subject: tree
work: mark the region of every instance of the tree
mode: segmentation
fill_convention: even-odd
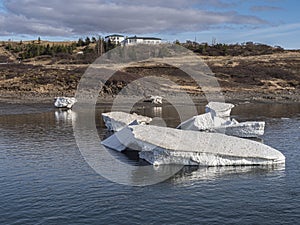
[[[104,44],[105,52],[107,52],[115,48],[117,46],[113,43],[112,43],[110,39],[106,42],[103,40]]]
[[[90,38],[88,37],[86,37],[85,41],[85,45],[89,45],[91,42]]]
[[[51,55],[51,51],[50,46],[48,43],[44,51],[45,56],[46,55]]]
[[[174,41],[174,44],[180,45],[180,41],[179,40],[175,40],[177,41]]]
[[[97,41],[95,37],[93,35],[92,39],[92,43],[96,43],[96,41]]]
[[[79,38],[77,44],[78,47],[81,47],[85,45],[85,44],[82,38]]]

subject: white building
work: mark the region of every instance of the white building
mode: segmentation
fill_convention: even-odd
[[[136,36],[132,37],[128,37],[122,42],[124,46],[128,45],[143,44],[159,44],[161,43],[161,39],[160,38],[148,37],[139,37]]]
[[[117,45],[122,43],[125,39],[126,38],[122,35],[114,34],[112,35],[106,36],[105,39],[106,42],[110,41],[111,43]]]

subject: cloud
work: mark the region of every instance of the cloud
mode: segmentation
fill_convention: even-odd
[[[282,8],[274,6],[254,6],[249,9],[254,12],[268,11],[283,10]]]
[[[294,23],[290,24],[284,24],[276,26],[272,26],[272,27],[256,29],[242,34],[241,36],[244,37],[251,37],[249,38],[257,37],[266,39],[268,38],[272,38],[280,36],[286,36],[291,34],[292,33],[298,34],[300,29],[300,23]]]
[[[220,26],[228,24],[243,25],[259,25],[267,22],[257,17],[240,14],[234,11],[222,12],[204,10],[194,6],[210,2],[210,6],[217,7],[228,6],[233,3],[225,3],[219,0],[208,1],[200,0],[191,0],[188,5],[186,0],[164,0],[166,1],[154,0],[150,1],[142,0],[131,1],[127,0],[120,1],[114,0],[54,0],[50,1],[30,0],[4,0],[3,4],[5,8],[5,12],[0,12],[0,35],[14,34],[27,35],[64,36],[103,33],[132,33],[137,34],[167,32],[179,33],[187,31],[199,31],[209,29],[215,26]]]
[[[188,0],[190,1],[182,0],[163,0],[165,1],[157,0],[151,0],[153,1],[145,0],[135,0],[134,3],[138,5],[149,6],[156,6],[172,8],[180,8],[178,7],[192,8],[195,6],[200,6],[205,7],[209,6],[217,8],[224,8],[230,7],[236,5],[235,1],[209,0],[210,1],[204,0]],[[125,5],[132,4],[132,0],[121,0],[123,1],[115,0],[111,0],[109,1],[116,4]]]

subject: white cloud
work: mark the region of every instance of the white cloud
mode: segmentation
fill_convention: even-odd
[[[214,12],[196,8],[192,6],[210,3],[214,7],[225,7],[234,3],[226,3],[220,0],[207,1],[201,0],[193,0],[189,1],[179,0],[167,0],[163,1],[157,0],[141,0],[133,1],[125,0],[121,1],[113,0],[54,0],[50,1],[30,0],[4,0],[3,4],[6,8],[6,12],[0,12],[0,35],[14,34],[60,36],[67,36],[80,34],[97,33],[133,33],[137,34],[146,33],[171,32],[199,31],[207,29],[211,27],[229,24],[245,25],[257,25],[267,23],[259,18],[253,16],[243,15],[233,11],[227,12]]]

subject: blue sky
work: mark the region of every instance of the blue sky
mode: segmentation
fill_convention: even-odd
[[[118,33],[126,35],[140,35],[161,37],[163,40],[172,42],[177,39],[181,41],[192,40],[211,43],[213,38],[220,43],[240,43],[248,41],[277,45],[290,49],[300,49],[300,18],[299,13],[300,1],[294,0],[267,0],[263,1],[253,0],[150,0],[55,0],[48,1],[34,0],[0,0],[0,40],[6,40],[11,39],[15,40],[36,39],[39,35],[42,39],[55,40],[71,40],[81,37],[103,35]]]

